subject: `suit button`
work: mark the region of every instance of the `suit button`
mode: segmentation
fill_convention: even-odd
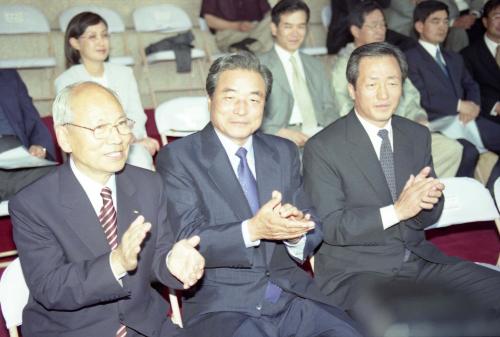
[[[268,277],[270,277],[270,272],[268,271],[266,271],[265,275]]]
[[[256,307],[256,308],[259,312],[262,308],[262,305],[260,304],[259,303]]]

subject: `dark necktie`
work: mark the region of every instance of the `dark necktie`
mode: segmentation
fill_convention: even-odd
[[[381,166],[385,176],[388,186],[390,190],[393,201],[395,201],[397,196],[396,193],[396,179],[395,174],[393,153],[388,135],[388,131],[384,129],[378,130],[378,135],[382,140],[380,151],[380,160]]]
[[[238,167],[238,179],[243,190],[246,198],[251,209],[253,214],[256,214],[259,209],[259,205],[256,181],[249,167],[246,156],[247,154],[247,150],[241,146],[237,151],[236,154],[240,159],[240,163]],[[282,291],[278,286],[271,282],[268,281],[264,296],[266,300],[272,303],[276,303],[279,299]],[[264,255],[264,260],[266,259]]]
[[[247,150],[241,146],[235,154],[240,158],[240,163],[238,167],[238,179],[243,190],[246,198],[253,214],[256,214],[259,208],[259,202],[258,197],[257,186],[256,181],[249,167],[246,156],[247,154]]]
[[[436,62],[440,68],[447,77],[449,77],[449,73],[447,68],[444,62],[444,60],[439,48],[437,48],[435,58]]]
[[[103,187],[100,194],[103,200],[103,205],[100,211],[99,216],[99,220],[102,226],[104,232],[106,236],[107,241],[112,251],[118,246],[117,223],[117,218],[116,211],[113,204],[112,193],[111,189],[107,187]],[[116,337],[124,337],[127,335],[126,326],[120,324],[120,326],[116,333]]]

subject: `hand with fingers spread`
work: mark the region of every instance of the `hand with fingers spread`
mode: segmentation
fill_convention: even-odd
[[[263,239],[274,240],[284,240],[295,239],[302,236],[315,227],[314,221],[310,221],[310,216],[306,216],[300,211],[288,204],[282,207],[281,203],[282,197],[281,193],[277,191],[273,191],[271,199],[261,207],[255,216],[249,220],[248,225],[249,234],[252,241]]]
[[[400,221],[406,220],[416,215],[423,209],[432,209],[442,195],[442,191],[444,190],[444,185],[439,180],[429,176],[431,169],[430,167],[424,167],[417,176],[411,175],[407,182],[394,206],[397,216]]]
[[[145,221],[144,216],[138,216],[132,223],[122,237],[119,245],[111,252],[111,267],[115,275],[120,275],[126,272],[132,271],[136,269],[138,261],[138,256],[141,250],[141,245],[147,234],[151,228],[151,223]]]
[[[185,289],[187,289],[195,284],[202,277],[204,272],[205,260],[196,248],[200,242],[200,236],[192,236],[192,237],[178,241],[172,248],[167,259],[167,267],[171,274],[173,275],[183,283]]]

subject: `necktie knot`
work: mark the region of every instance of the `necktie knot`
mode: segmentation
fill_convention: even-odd
[[[235,154],[237,154],[235,155],[241,159],[239,160],[246,160],[247,151],[244,147],[240,147]]]
[[[379,137],[383,139],[382,140],[388,139],[388,130],[384,129],[380,129],[377,134],[378,134]]]
[[[102,200],[107,200],[112,199],[112,192],[110,188],[108,187],[103,187],[100,193],[101,197],[104,199]]]

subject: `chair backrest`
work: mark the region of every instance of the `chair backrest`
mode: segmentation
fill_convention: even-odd
[[[22,324],[22,313],[24,308],[28,301],[29,291],[23,275],[19,258],[17,258],[11,262],[5,270],[0,281],[0,301],[2,313],[5,320],[6,326],[9,330]]]
[[[207,23],[205,19],[201,17],[199,17],[198,20],[199,20],[199,24],[200,30],[205,32],[209,32],[209,28]]]
[[[42,12],[33,6],[27,5],[16,5],[0,5],[0,34],[18,34],[41,33],[50,33],[50,27],[48,21]]]
[[[0,217],[6,216],[9,215],[8,208],[8,200],[5,200],[0,202]]]
[[[94,5],[81,5],[73,7],[67,9],[62,12],[59,17],[59,22],[60,30],[64,33],[71,19],[78,14],[85,12],[92,12],[97,14],[103,18],[106,22],[108,26],[108,33],[120,33],[125,32],[125,26],[123,21],[120,15],[116,12],[108,8]]]
[[[329,26],[331,21],[332,15],[332,9],[330,5],[324,6],[321,12],[321,18],[323,26],[324,26],[327,30]]]
[[[162,4],[158,5],[154,5],[137,8],[133,13],[133,20],[136,31],[141,32],[163,32],[168,33],[186,31],[192,29],[192,24],[190,18],[184,10],[177,6],[169,4]]]
[[[445,178],[441,180],[445,186],[444,195],[445,201],[443,211],[440,218],[437,223],[426,229],[445,227],[452,225],[473,222],[494,220],[500,217],[490,193],[484,186],[475,179],[464,177],[454,177],[450,178]]]
[[[208,108],[207,96],[197,96],[195,97],[181,97],[170,100],[161,104],[156,108],[155,117],[156,125],[160,135],[163,135],[177,137],[183,137],[200,130],[208,123],[210,118]]]

